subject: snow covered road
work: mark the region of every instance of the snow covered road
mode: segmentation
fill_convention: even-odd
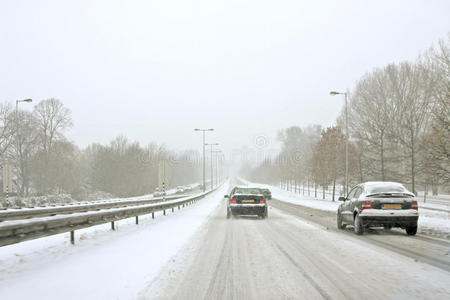
[[[450,276],[449,272],[403,254],[367,241],[363,238],[346,233],[330,230],[323,226],[286,211],[289,207],[276,208],[272,204],[268,219],[262,220],[250,217],[243,217],[227,220],[225,216],[226,206],[224,201],[221,206],[212,214],[206,227],[196,235],[193,242],[176,256],[166,267],[164,272],[145,290],[140,295],[140,299],[390,299],[448,299],[450,295]],[[403,237],[394,234],[391,238],[403,243]]]

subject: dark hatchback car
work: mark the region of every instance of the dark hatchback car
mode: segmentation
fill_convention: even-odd
[[[228,201],[227,202],[227,218],[238,215],[256,215],[265,218],[268,216],[267,202],[264,196],[259,188],[240,187],[236,187],[231,191],[230,195],[225,195],[225,197]]]
[[[343,202],[339,207],[337,213],[337,227],[342,230],[348,225],[353,225],[356,234],[363,234],[366,229],[370,227],[383,227],[387,229],[394,227],[399,227],[406,230],[407,235],[415,235],[417,231],[417,225],[419,216],[418,211],[418,204],[414,194],[408,191],[402,184],[393,182],[366,182],[356,186],[349,192],[348,196],[339,198]]]

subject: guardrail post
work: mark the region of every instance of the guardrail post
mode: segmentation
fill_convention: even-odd
[[[154,219],[154,212],[152,212],[152,219]]]
[[[111,223],[111,229],[114,230],[115,230],[115,225],[113,220]]]
[[[164,208],[163,213],[163,215],[166,215],[166,212]]]
[[[172,207],[172,212],[174,212],[174,207]]]
[[[75,239],[74,232],[73,230],[71,231],[70,232],[70,241],[73,246],[75,243]]]
[[[178,205],[178,210],[180,210],[180,205]]]
[[[138,217],[137,215],[136,218],[136,225],[139,224]]]

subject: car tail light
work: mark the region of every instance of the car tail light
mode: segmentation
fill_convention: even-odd
[[[362,201],[362,205],[361,210],[370,209],[372,208],[371,203],[371,201]]]
[[[418,202],[415,200],[413,200],[412,203],[412,209],[417,210],[418,210]]]
[[[260,202],[261,203],[265,203],[265,199],[264,198],[260,199],[259,203]]]
[[[236,203],[237,202],[236,199],[233,198],[229,201],[232,203]]]

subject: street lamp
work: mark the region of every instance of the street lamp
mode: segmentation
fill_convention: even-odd
[[[210,152],[211,154],[211,190],[213,190],[213,146],[216,146],[220,144],[218,143],[212,143],[210,144],[203,144],[206,146],[210,146],[211,148]]]
[[[207,191],[206,190],[205,174],[206,170],[205,161],[206,158],[205,153],[205,145],[206,147],[205,140],[205,132],[208,131],[214,131],[214,129],[199,129],[197,128],[193,130],[196,131],[202,131],[203,133],[203,192]]]
[[[20,137],[20,133],[18,119],[18,106],[20,102],[24,102],[31,103],[32,101],[32,99],[28,98],[27,99],[17,100],[16,101],[15,119],[16,127],[16,138],[17,154],[18,156],[20,155],[19,150]],[[18,157],[17,157],[18,163],[20,158]],[[17,187],[17,196],[19,192]]]
[[[16,124],[17,126],[17,122],[18,118],[17,120],[18,110],[18,104],[21,102],[25,102],[29,103],[32,102],[32,99],[28,98],[29,99],[16,100],[16,107],[15,114],[16,120]]]
[[[222,152],[221,150],[216,150],[212,152],[215,154],[216,154],[216,186],[218,186],[219,182],[218,178],[219,174],[219,165],[218,161],[219,153],[223,153]]]
[[[348,145],[349,141],[348,124],[348,115],[347,92],[340,92],[332,91],[331,90],[330,95],[334,96],[335,95],[344,95],[345,97],[345,115],[346,133],[346,137],[345,156],[345,197],[348,193]]]

